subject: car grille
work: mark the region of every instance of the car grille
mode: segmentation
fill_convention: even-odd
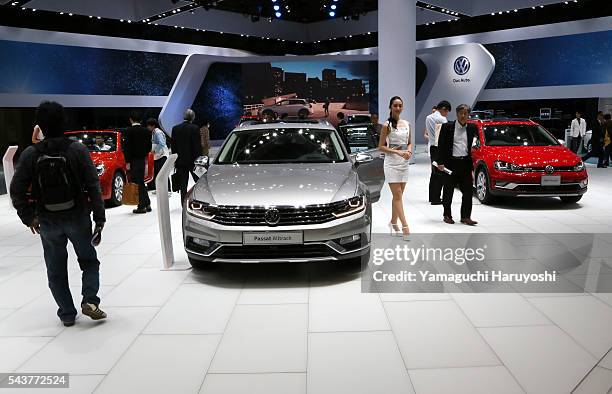
[[[526,184],[520,185],[513,189],[510,189],[514,192],[519,192],[537,194],[563,193],[578,192],[582,190],[579,184],[575,183],[569,184],[563,184],[556,186],[542,186],[538,184],[528,185]]]
[[[553,166],[553,172],[575,172],[574,166]],[[528,167],[524,169],[528,172],[546,172],[546,167]]]
[[[348,203],[345,201],[342,201],[329,204],[311,205],[302,207],[284,206],[272,207],[279,211],[279,220],[277,224],[268,224],[265,217],[267,211],[272,208],[257,206],[253,207],[249,206],[211,206],[206,210],[215,216],[210,220],[223,225],[248,226],[288,226],[293,225],[316,224],[324,223],[335,219],[334,212],[340,212],[348,208]]]
[[[260,259],[307,258],[328,257],[334,255],[334,251],[325,245],[301,245],[263,245],[259,246],[241,245],[231,246],[225,245],[218,250],[214,255],[215,258],[226,259]]]

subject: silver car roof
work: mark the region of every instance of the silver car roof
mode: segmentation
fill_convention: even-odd
[[[331,130],[335,130],[334,126],[329,121],[322,119],[318,120],[286,121],[281,120],[268,122],[258,122],[252,123],[246,122],[233,130],[235,131],[254,130],[277,128],[293,129],[310,128],[324,129]]]

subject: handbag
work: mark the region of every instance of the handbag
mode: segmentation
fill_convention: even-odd
[[[139,188],[138,184],[129,182],[124,185],[123,190],[123,197],[122,204],[127,205],[139,205]]]

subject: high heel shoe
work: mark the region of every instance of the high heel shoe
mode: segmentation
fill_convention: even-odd
[[[388,226],[390,231],[390,235],[393,236],[399,236],[400,230],[398,229],[398,225],[393,223],[388,223]]]
[[[410,232],[407,233],[409,234],[405,234],[403,233],[403,229],[408,229],[409,227],[410,226],[406,226],[402,227],[402,235],[403,241],[410,241]]]

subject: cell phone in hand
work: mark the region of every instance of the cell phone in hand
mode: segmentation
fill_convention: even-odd
[[[100,227],[96,227],[92,236],[91,243],[92,246],[96,247],[100,244],[101,240],[101,234],[102,230]]]

